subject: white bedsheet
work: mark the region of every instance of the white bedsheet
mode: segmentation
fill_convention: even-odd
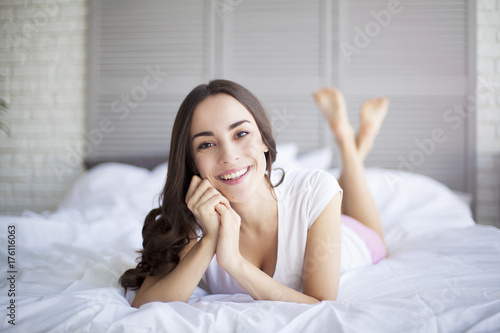
[[[142,246],[141,230],[144,216],[155,204],[155,197],[163,185],[165,164],[152,171],[119,164],[108,164],[93,169],[79,180],[58,211],[45,214],[25,213],[22,217],[0,216],[0,250],[1,256],[0,289],[3,311],[8,314],[6,306],[15,299],[15,326],[8,323],[9,316],[3,316],[0,332],[298,332],[500,332],[500,229],[477,225],[472,220],[468,206],[444,186],[424,176],[369,168],[367,175],[382,216],[390,255],[379,264],[350,271],[342,276],[337,302],[327,301],[312,305],[252,300],[248,295],[194,295],[189,303],[149,303],[138,309],[131,308],[117,282],[123,271],[135,265],[136,251]],[[8,297],[7,239],[9,225],[15,225],[15,298]]]

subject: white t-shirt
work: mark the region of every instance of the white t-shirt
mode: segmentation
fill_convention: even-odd
[[[274,272],[273,279],[298,291],[302,291],[302,277],[308,230],[335,194],[342,191],[336,179],[330,174],[322,170],[290,170],[286,172],[282,183],[274,189],[278,204],[278,249],[276,267]],[[341,260],[341,273],[351,268],[371,264],[371,257],[367,247],[359,236],[345,226],[341,226],[342,237]],[[201,288],[208,289],[213,294],[225,294],[246,293],[244,289],[217,263],[216,256],[214,256],[200,284]],[[278,170],[273,173],[273,183],[280,179],[282,172]]]

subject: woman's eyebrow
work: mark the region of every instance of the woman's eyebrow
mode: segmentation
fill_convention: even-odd
[[[237,122],[233,124],[231,124],[228,128],[228,130],[231,130],[239,126],[244,123],[250,123],[250,121],[246,120],[242,120]]]
[[[239,126],[244,123],[250,123],[250,121],[246,120],[242,120],[231,124],[228,128],[228,130],[231,130]],[[192,139],[192,141],[196,138],[202,136],[214,136],[213,132],[207,131],[203,132],[201,132],[194,135]]]

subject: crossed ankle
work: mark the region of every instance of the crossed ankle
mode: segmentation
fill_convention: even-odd
[[[355,138],[354,129],[350,126],[343,125],[341,126],[335,125],[337,126],[330,126],[333,133],[337,142],[341,143],[353,141],[351,142],[355,143]]]

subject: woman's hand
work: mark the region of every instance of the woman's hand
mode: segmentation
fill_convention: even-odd
[[[217,240],[217,246],[216,251],[218,264],[228,271],[236,266],[241,258],[239,247],[239,237],[241,221],[240,217],[230,206],[229,200],[216,190],[208,180],[203,180],[198,176],[193,176],[186,195],[186,202],[188,207],[198,220],[202,226],[204,231],[204,236],[212,237]]]
[[[241,221],[240,216],[230,207],[220,204],[215,207],[220,216],[221,224],[220,222],[219,236],[216,251],[217,261],[221,267],[225,269],[230,274],[233,269],[237,268],[242,258],[239,248],[239,240]]]
[[[219,234],[220,216],[215,206],[218,206],[229,208],[230,206],[228,199],[215,189],[211,183],[207,180],[203,180],[198,176],[194,175],[192,179],[186,195],[186,203],[191,212],[193,213],[203,228],[204,236],[215,237],[216,240]]]

